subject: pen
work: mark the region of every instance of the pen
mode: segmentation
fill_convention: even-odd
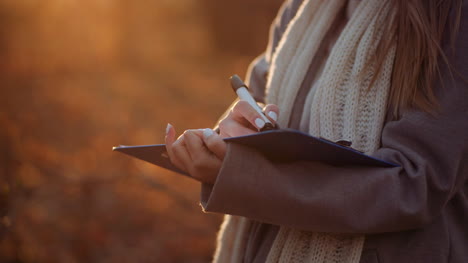
[[[238,96],[239,99],[247,102],[258,112],[265,123],[264,127],[260,129],[260,131],[264,131],[271,130],[275,129],[275,127],[271,122],[264,114],[261,109],[256,102],[249,92],[248,89],[247,85],[243,82],[239,76],[235,75],[234,75],[230,77],[230,82],[233,89]]]

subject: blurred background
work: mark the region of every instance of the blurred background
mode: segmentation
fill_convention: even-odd
[[[268,37],[268,28],[282,1],[278,0],[49,0],[0,0],[0,262],[209,262],[214,249],[215,236],[222,218],[218,215],[203,213],[199,205],[199,184],[193,180],[111,151],[112,146],[163,143],[166,124],[171,122],[179,132],[189,128],[211,127],[235,97],[229,86],[228,77],[234,73],[244,75],[250,61],[265,49]]]

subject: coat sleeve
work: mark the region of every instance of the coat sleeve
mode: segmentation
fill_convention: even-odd
[[[453,76],[448,72],[447,67],[442,66],[442,78],[436,90],[440,107],[435,115],[417,111],[408,111],[398,120],[386,122],[382,135],[382,146],[373,156],[401,165],[393,168],[379,168],[352,166],[333,166],[317,162],[302,162],[276,163],[272,162],[251,148],[229,143],[227,154],[215,185],[205,185],[202,194],[202,205],[205,211],[237,215],[276,225],[288,226],[309,231],[351,233],[377,233],[399,231],[421,227],[433,221],[441,212],[454,195],[466,190],[468,174],[468,86],[462,76],[468,76],[468,19],[465,4],[458,36],[455,46],[455,51],[448,59],[455,70]]]

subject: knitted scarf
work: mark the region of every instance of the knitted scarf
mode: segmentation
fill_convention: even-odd
[[[382,129],[395,54],[395,45],[390,49],[378,74],[375,75],[377,65],[365,66],[376,49],[382,37],[381,28],[384,23],[390,23],[394,16],[387,0],[367,0],[360,3],[333,47],[320,76],[307,96],[301,123],[301,130],[315,136],[323,137],[333,141],[343,140],[352,141],[353,148],[370,154],[379,148]],[[274,53],[267,82],[267,102],[277,104],[281,110],[278,122],[281,127],[287,127],[297,94],[311,62],[323,39],[339,12],[344,6],[347,0],[304,0],[295,16],[288,26]],[[281,226],[267,258],[267,263],[286,262],[320,262],[355,263],[359,262],[365,237],[361,235],[353,235],[318,233],[313,233]],[[214,262],[242,262],[251,221],[245,218],[227,215],[222,225],[218,240],[218,246],[215,256]]]

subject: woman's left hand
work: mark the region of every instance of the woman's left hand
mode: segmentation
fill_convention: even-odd
[[[186,130],[176,141],[176,132],[173,126],[168,124],[166,131],[166,136],[165,140],[167,152],[172,163],[180,169],[188,173],[196,179],[204,183],[213,184],[215,182],[225,156],[226,150],[226,144],[220,136],[212,130],[210,129]]]

